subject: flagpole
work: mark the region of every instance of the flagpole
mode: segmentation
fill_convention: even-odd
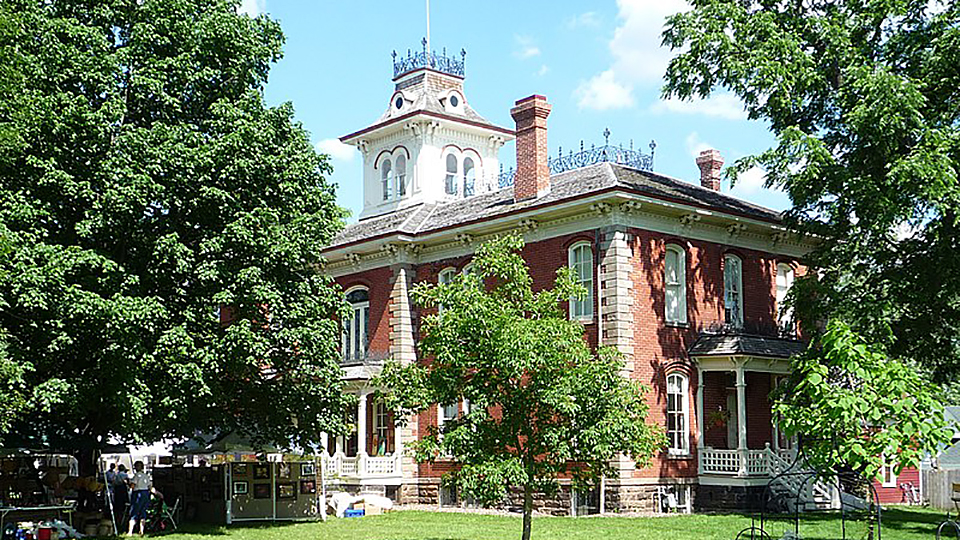
[[[431,50],[430,45],[430,0],[426,0],[426,48],[429,55]]]

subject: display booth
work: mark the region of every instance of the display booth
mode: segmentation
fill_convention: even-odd
[[[174,450],[175,455],[201,461],[209,465],[212,470],[217,470],[220,477],[216,483],[209,479],[210,486],[219,485],[222,489],[213,489],[210,495],[217,494],[222,508],[219,514],[228,525],[234,522],[273,520],[307,520],[324,519],[325,495],[322,483],[322,471],[317,457],[291,453],[283,453],[272,447],[255,447],[238,436],[231,434],[216,439],[207,444],[186,446]]]
[[[23,524],[30,523],[33,530],[38,523],[59,522],[68,530],[72,530],[74,513],[79,509],[79,492],[97,493],[102,486],[93,478],[82,478],[78,476],[77,460],[70,455],[23,449],[0,449],[0,533],[6,535],[21,529]]]

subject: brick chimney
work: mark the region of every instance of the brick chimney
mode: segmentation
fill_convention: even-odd
[[[550,188],[550,174],[548,164],[547,129],[547,120],[552,108],[543,96],[533,95],[516,102],[510,114],[516,123],[516,158],[517,166],[514,187],[514,199],[518,201],[536,198],[548,193]]]
[[[719,151],[714,149],[709,149],[701,152],[696,159],[696,163],[702,173],[700,179],[702,187],[716,191],[720,191],[721,187],[721,172],[724,161]]]

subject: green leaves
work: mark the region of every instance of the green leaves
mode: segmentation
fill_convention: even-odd
[[[935,453],[941,444],[949,442],[953,430],[945,427],[943,409],[936,389],[929,384],[919,372],[907,363],[886,357],[883,352],[866,344],[846,323],[836,320],[830,322],[821,339],[807,352],[794,361],[794,371],[789,380],[776,391],[775,414],[781,418],[781,425],[788,436],[800,435],[807,457],[827,470],[838,470],[849,467],[872,476],[877,474],[882,464],[882,456],[896,456],[898,467],[915,466],[929,453]]]
[[[0,226],[7,251],[0,261],[0,322],[10,363],[20,368],[0,374],[0,386],[8,379],[20,416],[6,437],[68,448],[113,436],[126,441],[153,441],[166,436],[191,436],[198,430],[237,430],[280,445],[316,443],[321,431],[343,431],[337,316],[344,302],[333,281],[315,273],[323,247],[341,226],[344,215],[325,176],[330,170],[326,157],[317,155],[289,105],[266,107],[262,93],[270,65],[280,57],[283,38],[277,23],[266,17],[251,18],[237,13],[237,3],[208,0],[109,0],[98,2],[3,0],[0,6]],[[219,309],[228,307],[231,325],[220,324]]]
[[[524,242],[518,236],[507,236],[480,246],[474,259],[474,272],[444,285],[418,284],[413,291],[414,300],[424,307],[443,306],[439,313],[423,316],[420,351],[426,362],[410,365],[387,363],[377,383],[389,389],[384,398],[402,418],[441,404],[467,403],[470,410],[413,444],[414,455],[420,462],[451,455],[464,466],[455,474],[458,487],[466,494],[486,503],[500,500],[509,486],[527,486],[554,490],[559,473],[568,473],[579,483],[596,482],[602,474],[611,474],[609,462],[619,453],[628,454],[642,466],[666,441],[658,428],[646,424],[647,409],[643,388],[619,375],[623,364],[615,350],[603,349],[593,354],[584,338],[582,324],[570,320],[561,306],[572,296],[584,293],[566,268],[559,271],[554,287],[532,292],[532,280],[520,252]]]
[[[865,426],[905,418],[909,411],[930,413],[934,396],[921,382],[927,378],[949,386],[960,372],[960,258],[957,253],[960,186],[957,175],[960,152],[960,75],[955,68],[960,57],[960,8],[954,3],[920,0],[744,3],[737,0],[696,0],[692,10],[669,18],[663,43],[680,51],[667,70],[663,95],[685,99],[724,88],[741,98],[751,118],[767,122],[778,143],[773,149],[738,161],[730,170],[731,177],[757,165],[766,171],[768,185],[786,190],[794,205],[785,216],[793,230],[818,242],[805,261],[812,270],[796,281],[791,300],[804,334],[819,343],[801,362],[802,375],[793,386],[812,408],[786,406],[782,411],[798,432],[821,434],[836,420],[847,458],[861,468],[875,467],[880,452],[930,446],[938,440],[936,423],[921,428],[913,416],[904,431],[881,429],[875,441],[855,444]],[[874,390],[875,396],[848,394],[847,384]],[[825,332],[824,321],[850,328]]]

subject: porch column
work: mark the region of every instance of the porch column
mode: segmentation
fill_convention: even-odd
[[[747,444],[746,407],[746,386],[744,369],[743,364],[738,362],[736,366],[736,377],[738,436],[738,444],[737,448],[740,455],[740,469],[737,475],[742,476],[747,476],[747,459],[748,453]]]
[[[321,449],[323,454],[328,454],[329,437],[327,433],[323,432],[321,435],[321,439],[320,443]]]
[[[771,412],[772,434],[772,445],[775,452],[779,452],[780,448],[779,439],[779,426],[775,414]],[[771,375],[771,389],[777,389],[777,376],[772,374]],[[771,405],[771,409],[772,409],[772,402]]]
[[[698,474],[702,474],[702,452],[705,447],[704,438],[705,429],[704,428],[704,405],[703,401],[704,377],[704,371],[698,367],[697,368],[696,412],[697,433]]]
[[[704,381],[704,373],[698,366],[697,371],[696,409],[697,431],[697,445],[698,449],[705,447],[704,440],[705,435],[704,422],[704,405],[703,401]]]
[[[358,422],[357,428],[358,438],[358,449],[357,453],[358,457],[367,453],[367,404],[369,392],[367,391],[361,391],[359,400],[358,401],[358,412],[357,416]]]

